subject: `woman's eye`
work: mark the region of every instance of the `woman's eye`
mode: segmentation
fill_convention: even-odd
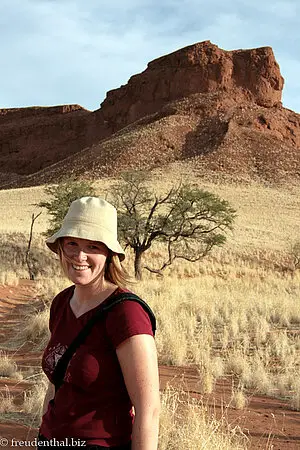
[[[98,246],[94,245],[90,245],[89,248],[93,250],[98,250]]]

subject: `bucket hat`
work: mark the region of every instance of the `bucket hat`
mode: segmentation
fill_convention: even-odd
[[[61,228],[54,234],[46,240],[46,244],[53,252],[58,253],[58,239],[64,237],[72,237],[101,242],[105,244],[111,251],[117,253],[122,261],[125,257],[125,253],[118,241],[117,236],[117,212],[113,205],[99,197],[82,197],[72,202],[62,224]]]

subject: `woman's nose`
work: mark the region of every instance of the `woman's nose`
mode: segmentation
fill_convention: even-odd
[[[79,249],[77,253],[76,251],[76,257],[77,255],[78,259],[82,260],[86,260],[87,259],[87,255],[86,254],[83,250]]]

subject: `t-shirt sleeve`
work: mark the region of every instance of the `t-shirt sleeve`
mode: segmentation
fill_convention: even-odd
[[[125,300],[114,307],[107,315],[106,324],[107,333],[114,347],[116,348],[124,341],[130,337],[141,334],[148,334],[153,336],[153,332],[151,322],[148,314],[138,302],[127,300]]]

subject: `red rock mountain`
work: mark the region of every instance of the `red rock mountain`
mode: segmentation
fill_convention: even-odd
[[[58,181],[69,175],[97,177],[105,175],[112,175],[129,168],[151,168],[178,160],[189,160],[200,168],[252,176],[275,181],[288,177],[297,179],[300,175],[300,115],[282,107],[281,99],[284,82],[271,47],[246,50],[224,51],[207,40],[184,48],[150,62],[144,72],[131,77],[127,84],[109,92],[98,110],[90,112],[77,105],[69,105],[53,107],[38,107],[0,110],[0,185],[4,187],[21,186]]]

